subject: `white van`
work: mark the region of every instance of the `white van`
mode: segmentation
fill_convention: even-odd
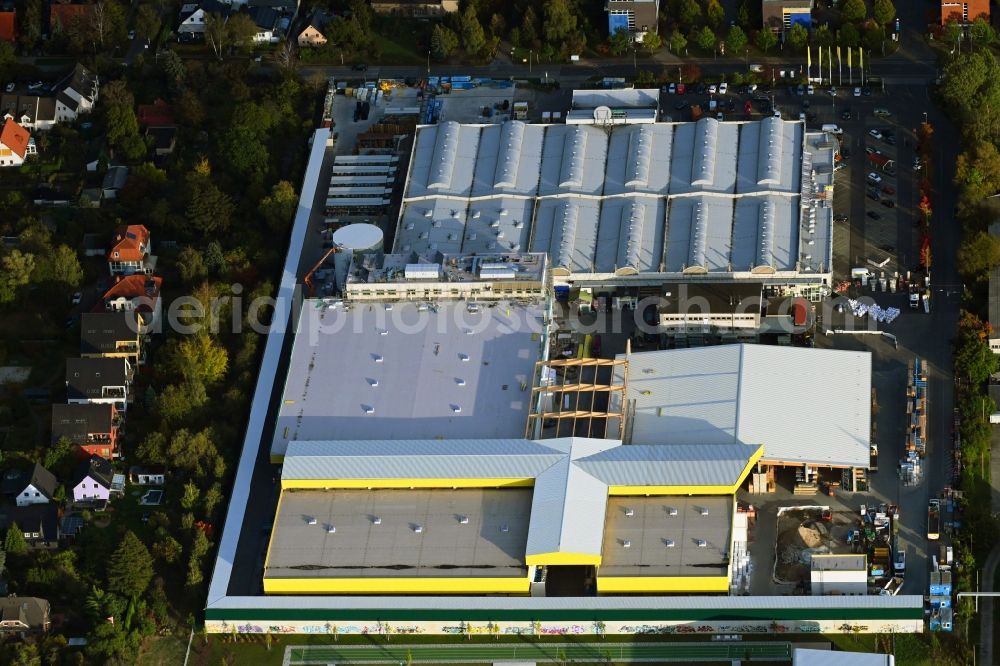
[[[843,130],[839,126],[835,124],[824,124],[820,129],[824,132],[830,133],[834,135],[839,136],[843,134]]]

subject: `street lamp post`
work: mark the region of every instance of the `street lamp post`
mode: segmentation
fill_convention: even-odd
[[[429,49],[427,52],[427,74],[429,77],[430,73],[430,60],[431,52]]]
[[[529,57],[528,61],[529,67],[529,74],[531,73],[532,69],[532,62],[533,50],[529,49]]]

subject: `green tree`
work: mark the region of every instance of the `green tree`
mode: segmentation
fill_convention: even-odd
[[[188,194],[187,217],[195,232],[200,235],[217,230],[225,230],[230,226],[235,207],[231,198],[221,190],[207,177],[197,174],[190,174],[186,183]]]
[[[762,50],[766,55],[777,43],[777,38],[771,30],[765,27],[757,32],[754,40],[757,47]]]
[[[12,75],[17,63],[16,56],[14,49],[13,44],[5,41],[0,41],[0,79],[4,80],[9,79]]]
[[[76,447],[68,437],[63,436],[58,439],[55,444],[47,449],[43,461],[43,466],[50,470],[57,470],[64,469],[73,462],[73,458],[75,457]]]
[[[622,55],[628,51],[632,42],[631,36],[627,30],[623,28],[618,28],[609,38],[609,50],[612,55],[618,56]]]
[[[708,23],[712,28],[717,30],[723,23],[725,19],[725,11],[719,1],[720,0],[708,0],[706,4],[705,13],[706,19]]]
[[[850,47],[858,47],[860,40],[860,34],[856,26],[850,23],[846,23],[841,28],[839,32],[840,44],[841,46]]]
[[[729,30],[727,34],[726,41],[727,45],[733,53],[733,55],[737,55],[746,48],[748,41],[748,37],[742,28],[738,25],[734,25]]]
[[[107,574],[108,589],[127,598],[136,598],[147,589],[153,575],[153,565],[151,556],[145,545],[130,529],[124,535],[108,563]]]
[[[203,279],[207,276],[208,272],[202,256],[202,252],[190,246],[185,246],[179,251],[175,262],[182,281],[189,284]]]
[[[750,28],[750,14],[748,4],[748,0],[742,0],[738,8],[736,21],[737,25],[745,30]]]
[[[979,231],[972,234],[966,234],[958,252],[958,265],[963,274],[969,279],[978,280],[988,280],[990,269],[1000,264],[1000,240],[985,231]]]
[[[461,28],[463,49],[468,53],[475,55],[480,53],[483,49],[486,43],[484,31],[477,15],[475,5],[469,4],[466,8],[461,17]]]
[[[207,429],[194,433],[182,428],[176,431],[172,437],[167,452],[168,458],[173,466],[193,474],[200,479],[215,472],[221,458],[213,441],[213,431]]]
[[[231,168],[236,175],[246,177],[265,174],[270,164],[268,149],[261,139],[260,132],[245,126],[231,126],[223,135],[219,147],[219,153],[226,165]]]
[[[148,40],[153,41],[158,37],[162,26],[162,21],[159,12],[150,4],[140,4],[136,12],[135,27],[138,35]],[[171,50],[167,53],[173,53]]]
[[[840,8],[841,18],[846,22],[861,22],[867,15],[867,7],[864,0],[843,0]]]
[[[711,50],[715,48],[716,44],[716,36],[710,27],[704,26],[697,34],[696,44],[703,50]]]
[[[809,38],[808,32],[801,23],[795,22],[786,35],[786,42],[793,48],[798,51],[804,50]]]
[[[188,511],[193,509],[199,498],[198,486],[193,481],[188,481],[183,487],[183,491],[180,501],[181,508]]]
[[[539,39],[540,33],[539,20],[533,6],[529,5],[525,10],[522,19],[520,30],[522,42],[526,45],[533,46]]]
[[[160,394],[157,399],[157,409],[161,417],[169,424],[178,424],[190,419],[195,411],[205,406],[208,401],[207,393],[203,384],[199,382],[184,382],[186,383],[168,385]]]
[[[18,16],[19,32],[19,38],[23,47],[29,50],[33,48],[40,38],[42,33],[43,13],[43,4],[42,0],[27,0],[24,4],[24,13]]]
[[[167,564],[172,564],[177,561],[183,551],[181,544],[173,537],[169,535],[166,535],[155,543],[152,550],[153,556]]]
[[[211,521],[215,509],[219,506],[223,499],[223,495],[220,483],[214,483],[206,492],[202,498],[202,508],[206,517]]]
[[[14,248],[0,258],[0,304],[15,302],[20,288],[28,284],[35,266],[35,256],[30,253],[24,253]]]
[[[568,0],[547,0],[544,4],[544,30],[546,42],[555,47],[561,48],[563,44],[577,30],[577,15]]]
[[[960,315],[959,325],[954,362],[955,372],[958,377],[967,380],[974,386],[981,386],[997,369],[997,356],[993,354],[989,347],[989,340],[991,329],[989,324],[981,320],[974,314],[963,310]]]
[[[984,48],[989,46],[996,41],[996,33],[990,24],[982,17],[977,17],[969,28],[969,34],[972,42],[976,47]]]
[[[658,33],[648,32],[643,39],[642,46],[649,51],[655,51],[662,47],[663,40]]]
[[[11,523],[8,527],[4,543],[4,551],[9,554],[16,555],[22,555],[26,553],[28,549],[27,543],[24,538],[23,533],[16,523]]]
[[[679,54],[687,48],[687,39],[678,29],[674,29],[670,36],[669,41],[670,50],[676,54]]]
[[[873,4],[872,15],[875,21],[881,26],[885,26],[892,22],[896,16],[896,10],[892,0],[874,0]]]
[[[11,666],[42,666],[42,660],[37,643],[28,641],[20,641],[12,644],[10,648],[10,661],[6,662]]]
[[[63,244],[57,246],[43,256],[36,262],[32,275],[32,281],[36,283],[46,282],[55,284],[64,289],[71,289],[77,287],[83,282],[84,274],[76,251]]]
[[[165,464],[167,443],[166,437],[162,432],[156,431],[150,431],[138,446],[136,452],[138,459],[149,464]]]
[[[433,30],[431,40],[431,49],[433,57],[437,60],[445,60],[458,46],[459,39],[455,32],[442,24],[436,24]]]
[[[276,183],[269,194],[261,201],[259,209],[262,216],[270,229],[275,233],[286,233],[291,224],[298,206],[298,197],[293,186],[289,181],[281,180]]]
[[[102,106],[106,126],[107,140],[113,147],[121,149],[131,148],[137,140],[141,141],[137,119],[134,112],[135,104],[134,99],[124,80],[115,80],[103,85],[99,99]]]
[[[958,156],[954,181],[960,188],[961,198],[964,203],[978,202],[1000,192],[1000,152],[992,142],[984,142],[975,144]]]
[[[945,43],[950,44],[954,46],[958,45],[963,35],[963,30],[961,25],[953,19],[951,19],[946,22],[942,36]]]
[[[168,367],[187,382],[198,382],[208,386],[215,384],[224,378],[228,367],[228,352],[209,335],[203,332],[195,335],[186,336],[171,348],[168,363]]]
[[[815,29],[812,34],[812,43],[818,47],[827,48],[833,46],[835,43],[834,35],[828,25],[824,24]]]
[[[878,25],[868,25],[864,31],[863,41],[865,47],[868,51],[875,52],[883,47],[885,39],[885,31],[883,27]]]
[[[702,15],[702,8],[697,0],[681,0],[677,18],[680,25],[685,28],[692,27],[698,22]]]
[[[254,37],[258,31],[257,26],[247,13],[240,12],[231,16],[226,23],[229,42],[233,48],[244,50],[248,49],[252,46]],[[352,16],[352,20],[357,20],[357,18]]]
[[[505,18],[500,13],[495,13],[491,15],[490,24],[490,31],[491,35],[502,38],[506,33],[506,26],[507,26]]]

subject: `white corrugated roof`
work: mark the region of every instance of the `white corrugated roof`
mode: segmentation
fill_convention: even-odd
[[[792,666],[893,666],[895,662],[892,654],[885,654],[835,651],[831,649],[824,650],[820,649],[810,649],[794,647]]]
[[[764,446],[764,460],[863,467],[869,466],[871,358],[867,352],[755,345],[727,345],[701,348],[635,353],[630,356],[628,396],[637,404],[632,429],[633,444],[720,444],[736,442]]]

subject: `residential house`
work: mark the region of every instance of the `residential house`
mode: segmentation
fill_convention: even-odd
[[[630,34],[636,42],[641,43],[646,33],[651,32],[656,33],[658,29],[659,0],[606,0],[605,9],[608,14],[608,22],[609,34],[614,34],[619,30],[624,30]]]
[[[300,48],[304,48],[321,46],[327,43],[327,39],[323,33],[326,26],[334,17],[322,9],[316,9],[312,14],[306,26],[299,34],[297,38],[297,43]]]
[[[120,412],[125,412],[131,400],[130,390],[133,377],[133,368],[126,358],[67,358],[65,378],[67,394],[67,404],[83,405],[87,404],[112,405]]]
[[[121,165],[115,165],[109,167],[103,178],[102,185],[102,199],[116,199],[119,193],[124,187],[128,178],[128,167]]]
[[[149,230],[143,225],[123,225],[116,229],[108,259],[109,272],[113,276],[126,276],[138,273],[145,274],[151,274],[155,266],[155,258],[151,254],[151,240]]]
[[[57,483],[53,474],[36,462],[31,469],[22,471],[16,475],[8,473],[3,480],[2,485],[3,494],[13,496],[18,507],[23,507],[35,504],[45,504],[50,502],[54,495]]]
[[[15,42],[17,38],[17,30],[16,13],[12,8],[9,10],[0,10],[0,41]]]
[[[810,31],[812,27],[812,12],[814,5],[814,0],[762,0],[761,6],[762,12],[762,26],[767,27],[782,36],[797,22]]]
[[[247,13],[254,22],[257,27],[257,31],[253,38],[253,43],[277,43],[280,37],[280,33],[276,32],[279,16],[277,11],[269,7],[262,6],[250,7]]]
[[[208,14],[216,14],[226,18],[233,12],[233,4],[221,2],[217,0],[204,0],[199,3],[183,4],[180,13],[180,22],[176,31],[179,36],[188,35],[204,36],[205,31],[205,22]]]
[[[93,456],[82,462],[76,474],[72,485],[73,499],[74,503],[104,504],[110,499],[113,474],[111,463],[107,460],[98,456]]]
[[[64,437],[79,447],[87,456],[96,455],[109,459],[116,455],[119,418],[118,411],[114,405],[92,403],[88,404],[53,404],[51,420],[51,440],[53,444]]]
[[[147,127],[145,134],[152,139],[154,154],[159,157],[170,155],[174,151],[176,144],[177,128],[171,126]]]
[[[175,127],[176,123],[172,106],[168,103],[161,99],[157,99],[151,104],[138,105],[137,110],[137,120],[141,128],[164,127]]]
[[[35,143],[28,130],[22,127],[15,121],[11,119],[5,119],[0,130],[0,167],[19,167],[25,163],[26,157],[37,154]]]
[[[87,257],[99,257],[106,256],[108,252],[106,240],[104,234],[90,233],[84,233],[83,242],[84,255]]]
[[[945,25],[950,21],[955,21],[962,25],[968,25],[972,23],[978,18],[983,17],[988,24],[990,20],[990,0],[941,0],[941,25]]]
[[[112,311],[135,312],[142,318],[144,327],[155,329],[159,321],[162,307],[160,296],[162,281],[161,277],[138,274],[126,276],[117,276],[114,283],[105,293],[99,302],[95,305],[94,312]]]
[[[65,33],[72,28],[74,22],[87,20],[94,10],[93,5],[83,4],[69,4],[54,2],[48,3],[49,9],[49,27],[52,34]]]
[[[59,521],[59,512],[56,504],[36,504],[25,506],[7,507],[0,518],[3,528],[8,529],[15,523],[23,534],[25,540],[30,548],[54,548],[58,547],[61,531]]]
[[[141,340],[144,323],[138,319],[137,314],[126,312],[91,312],[81,314],[81,342],[80,353],[81,357],[90,358],[95,357],[126,358],[133,367],[144,362],[144,351]]]
[[[425,17],[426,16],[438,16],[448,13],[456,12],[460,9],[458,0],[372,0],[371,5],[373,11],[378,14]]]
[[[157,466],[132,466],[129,470],[129,480],[133,483],[139,485],[156,485],[161,486],[165,484],[166,470],[163,466],[155,465]]]
[[[99,94],[99,77],[85,68],[81,64],[77,64],[69,75],[56,85],[56,117],[58,122],[69,122],[75,120],[81,115],[91,112],[97,103]]]
[[[56,123],[56,99],[51,97],[21,96],[7,94],[0,96],[0,118],[13,120],[26,129],[34,131],[43,131],[51,129]]]
[[[35,597],[19,597],[15,594],[0,599],[0,635],[15,635],[23,638],[29,634],[46,633],[50,628],[50,604],[46,599]]]

